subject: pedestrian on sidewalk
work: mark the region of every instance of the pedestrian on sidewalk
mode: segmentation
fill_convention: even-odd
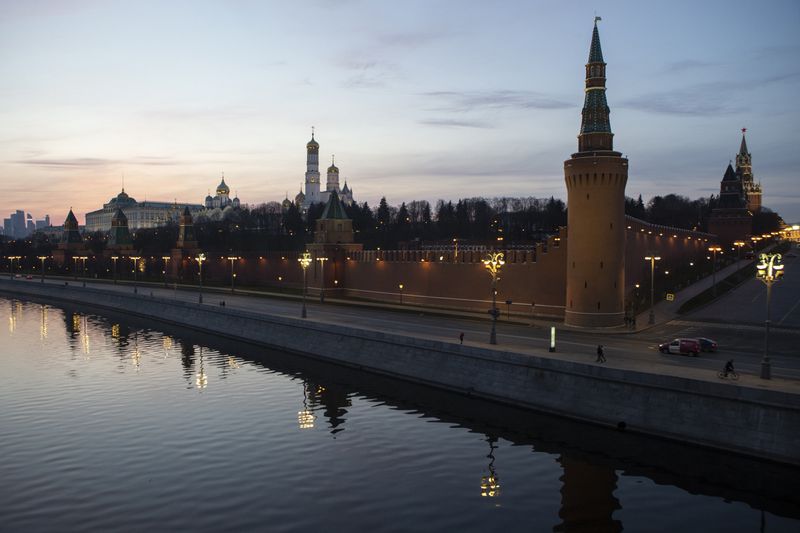
[[[606,359],[604,355],[603,345],[598,345],[597,350],[597,357],[596,362],[602,363],[606,362]]]
[[[459,336],[460,344],[462,344],[463,346],[464,334],[462,331]]]

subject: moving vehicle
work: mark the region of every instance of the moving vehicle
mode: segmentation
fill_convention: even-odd
[[[663,353],[697,356],[701,350],[701,346],[698,339],[682,338],[678,338],[670,342],[661,344],[659,346],[659,351]]]
[[[717,342],[711,339],[701,337],[697,339],[700,344],[701,351],[706,352],[716,352],[718,347]]]

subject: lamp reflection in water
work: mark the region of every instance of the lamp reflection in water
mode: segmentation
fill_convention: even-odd
[[[313,412],[308,408],[308,383],[303,383],[303,410],[299,411],[297,415],[299,429],[311,429],[314,427],[315,419],[316,418]]]
[[[90,343],[88,327],[87,321],[87,317],[85,315],[81,317],[82,328],[81,326],[81,339],[83,351],[86,356],[90,355]]]
[[[141,354],[140,350],[138,346],[138,332],[134,332],[134,343],[133,348],[131,354],[131,359],[138,372],[141,362]]]
[[[40,332],[40,338],[43,340],[47,338],[48,332],[47,327],[48,311],[47,306],[43,305],[41,307]]]
[[[487,441],[490,447],[490,452],[486,457],[490,459],[488,467],[489,473],[483,476],[482,475],[480,487],[482,497],[496,497],[500,496],[500,489],[499,478],[495,472],[494,463],[495,459],[494,454],[494,450],[497,449],[496,443],[498,438],[491,436],[487,436]]]
[[[196,379],[195,384],[197,389],[201,391],[207,387],[208,383],[208,377],[206,373],[204,367],[203,348],[201,345],[200,347],[199,366],[199,370],[196,374]]]

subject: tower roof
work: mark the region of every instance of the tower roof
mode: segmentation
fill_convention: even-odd
[[[335,166],[334,157],[333,155],[332,157],[332,163],[330,167],[328,167],[327,172],[330,173],[339,173],[339,171],[338,167]]]
[[[230,191],[229,187],[225,184],[224,177],[225,176],[223,176],[221,181],[216,190],[218,196],[219,195],[228,195]]]
[[[332,190],[328,202],[320,218],[323,219],[336,219],[345,220],[349,219],[342,205],[336,190]]]
[[[588,62],[591,63],[604,63],[602,52],[597,25],[597,21],[600,20],[600,17],[595,17],[595,20],[592,38]]]
[[[128,220],[121,208],[117,207],[117,208],[112,218],[112,226],[123,225],[128,226]]]
[[[736,174],[730,162],[726,170],[722,181],[735,181],[739,179]]]
[[[745,155],[749,154],[746,142],[745,136],[746,128],[742,128],[742,139],[739,152],[739,155]]]
[[[78,229],[79,225],[77,219],[74,214],[72,209],[70,208],[64,224],[65,229]]]

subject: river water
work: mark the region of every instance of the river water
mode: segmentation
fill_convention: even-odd
[[[112,315],[0,297],[0,530],[5,531],[523,531],[800,531],[799,470],[508,408],[189,331]]]

